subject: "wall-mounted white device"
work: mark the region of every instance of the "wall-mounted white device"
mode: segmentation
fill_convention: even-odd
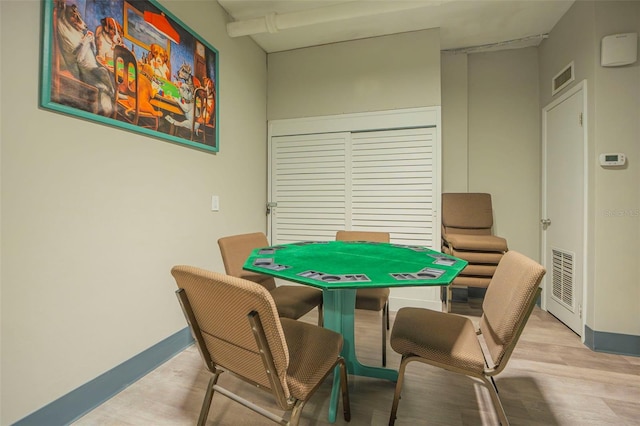
[[[611,166],[623,166],[626,161],[626,155],[622,153],[604,153],[599,155],[600,165],[604,167]]]
[[[637,49],[638,33],[625,33],[623,34],[615,34],[603,37],[601,44],[601,65],[604,67],[613,67],[626,65],[635,63],[637,59]]]

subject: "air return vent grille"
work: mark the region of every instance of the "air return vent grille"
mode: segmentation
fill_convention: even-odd
[[[575,80],[574,67],[574,63],[572,62],[567,66],[555,76],[553,77],[552,82],[552,95],[554,95],[560,91],[568,85]]]
[[[574,311],[573,289],[574,287],[574,254],[555,249],[553,249],[552,252],[553,260],[552,258],[553,265],[552,274],[553,296],[556,300],[572,312]]]

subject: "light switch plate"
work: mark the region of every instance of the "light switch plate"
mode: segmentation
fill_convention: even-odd
[[[215,195],[212,196],[211,206],[211,210],[214,211],[219,211],[219,196]]]

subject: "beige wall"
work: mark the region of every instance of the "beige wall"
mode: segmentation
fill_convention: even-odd
[[[640,147],[638,66],[603,70],[597,64],[600,37],[611,32],[639,31],[638,2],[576,2],[540,48],[440,57],[437,29],[270,54],[267,98],[267,56],[247,38],[230,39],[225,35],[225,15],[215,2],[164,0],[164,5],[220,51],[221,152],[215,155],[38,109],[39,42],[40,2],[0,1],[1,29],[0,83],[1,237],[1,357],[2,391],[0,424],[10,424],[157,343],[185,326],[173,292],[175,286],[168,272],[173,263],[188,263],[222,271],[216,240],[222,235],[266,229],[264,210],[266,198],[266,120],[436,105],[442,104],[443,136],[443,191],[484,191],[493,193],[497,232],[508,239],[510,247],[539,259],[540,109],[551,101],[549,82],[554,73],[575,59],[577,81],[588,78],[590,153],[592,157],[590,222],[593,272],[589,286],[588,325],[599,331],[640,334],[640,291],[637,284],[640,231],[637,214],[639,194],[637,161]],[[596,166],[596,153],[625,150],[629,157],[629,167],[612,173]],[[221,212],[210,212],[212,194],[220,195]],[[608,217],[605,212],[632,212]]]
[[[539,259],[540,141],[540,110],[538,100],[538,65],[536,48],[521,49],[471,54],[442,54],[443,192],[487,192],[492,194],[494,217],[494,233],[506,238],[510,248],[521,252],[535,259]]]
[[[601,152],[622,152],[628,155],[627,167],[621,170],[604,169],[598,165],[594,167],[595,230],[594,234],[595,250],[594,330],[640,335],[640,262],[640,62],[630,66],[610,68],[595,66],[595,131],[594,136],[595,148],[594,163]],[[630,32],[640,33],[640,2],[595,2],[595,20],[596,60],[600,58],[600,40],[606,35]]]
[[[469,94],[468,120],[469,134],[469,192],[487,192],[492,194],[494,214],[494,233],[507,239],[509,248],[520,252],[534,259],[539,259],[540,181],[540,110],[538,100],[537,48],[530,48],[473,54],[468,57]]]
[[[440,46],[438,30],[428,30],[340,43],[276,53],[268,54],[268,120],[384,110],[415,107],[440,105]]]
[[[468,122],[468,55],[464,53],[456,54],[442,53],[441,58],[442,113],[442,192],[468,192],[469,183]]]
[[[220,51],[220,151],[217,155],[38,109],[41,1],[1,1],[1,25],[1,221],[1,282],[2,390],[0,425],[13,423],[187,326],[174,294],[175,285],[169,272],[173,264],[184,263],[223,271],[216,240],[231,233],[266,230],[264,207],[266,199],[266,54],[248,38],[228,39],[225,28],[226,15],[215,1],[164,1],[167,8]],[[211,212],[211,195],[220,195],[220,212]]]
[[[639,190],[640,170],[638,163],[640,156],[640,68],[639,62],[625,67],[605,68],[600,66],[600,42],[604,35],[628,32],[640,32],[640,2],[586,1],[575,3],[552,31],[549,38],[540,47],[540,91],[541,107],[552,102],[551,78],[571,61],[575,62],[576,83],[587,79],[588,104],[587,108],[589,205],[588,210],[588,259],[586,324],[594,331],[640,336],[640,289],[637,278],[640,272],[640,194]],[[604,152],[625,152],[628,157],[627,167],[619,170],[603,169],[598,162],[598,155]]]

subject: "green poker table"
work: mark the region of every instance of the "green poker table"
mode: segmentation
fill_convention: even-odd
[[[301,242],[254,249],[244,265],[244,269],[327,290],[385,287],[431,286],[448,285],[466,265],[466,261],[424,247],[386,243],[359,241],[305,241]]]
[[[350,374],[397,381],[398,370],[364,365],[358,361],[355,350],[354,322],[356,290],[362,288],[432,286],[448,286],[467,264],[467,261],[422,246],[360,241],[305,241],[254,249],[247,259],[243,269],[322,289],[324,326],[342,334],[344,341],[342,354]],[[338,402],[340,374],[335,374],[329,410],[329,422],[335,422]]]

